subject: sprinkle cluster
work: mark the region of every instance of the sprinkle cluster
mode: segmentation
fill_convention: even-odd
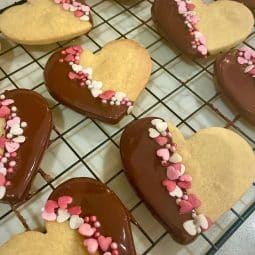
[[[249,73],[253,77],[255,77],[255,51],[254,51],[250,48],[245,46],[240,49],[239,49],[237,61],[240,65],[244,65],[245,69],[244,70],[245,73]]]
[[[166,169],[166,179],[163,180],[162,184],[168,191],[170,196],[175,198],[178,205],[180,214],[192,213],[192,220],[184,222],[183,226],[186,231],[192,236],[197,234],[204,230],[207,230],[210,226],[211,222],[207,217],[202,214],[198,214],[195,210],[201,206],[201,201],[193,194],[188,194],[188,189],[190,189],[192,185],[192,177],[185,173],[185,166],[182,162],[182,157],[177,151],[177,145],[173,142],[172,138],[172,134],[169,132],[167,123],[160,119],[153,119],[151,122],[154,128],[149,128],[149,137],[155,140],[161,147],[156,151],[156,155],[161,159],[161,163]]]
[[[185,21],[185,25],[188,27],[189,33],[193,36],[194,40],[191,43],[193,48],[197,49],[198,52],[204,56],[208,55],[208,50],[206,46],[206,39],[204,35],[200,32],[198,31],[197,26],[199,19],[196,15],[195,8],[196,8],[194,4],[193,5],[191,0],[174,0],[177,2],[178,8],[178,13],[182,15]]]
[[[79,18],[82,21],[89,21],[90,17],[89,18],[90,12],[90,7],[74,0],[55,0],[53,1],[57,4],[61,4],[64,10],[65,10],[73,12],[74,16]]]
[[[21,118],[17,116],[17,107],[13,104],[15,103],[13,99],[6,99],[5,95],[1,93],[0,98],[0,118],[6,121],[4,129],[4,134],[0,136],[0,147],[3,151],[3,155],[0,155],[0,200],[4,197],[6,193],[6,187],[11,185],[11,182],[7,180],[6,176],[14,173],[14,169],[16,165],[16,161],[15,159],[17,155],[17,151],[20,147],[20,144],[24,143],[26,139],[23,135],[24,128],[27,127],[27,122],[21,122]]]
[[[57,221],[58,223],[62,223],[69,220],[69,225],[71,229],[78,231],[80,235],[84,236],[86,238],[83,243],[86,248],[90,254],[94,254],[100,249],[103,253],[103,255],[119,255],[118,246],[117,242],[113,242],[112,237],[107,237],[103,236],[100,232],[101,223],[100,223],[95,215],[90,216],[80,217],[82,213],[81,207],[76,205],[72,205],[74,199],[70,196],[60,196],[57,201],[52,200],[48,200],[45,206],[42,211],[42,217],[44,220],[52,222]]]
[[[132,103],[124,92],[118,92],[111,90],[102,91],[103,83],[100,81],[95,81],[92,76],[93,72],[92,68],[88,67],[89,68],[83,68],[80,64],[80,56],[83,50],[80,46],[73,46],[65,49],[60,53],[64,56],[58,60],[62,63],[64,62],[68,62],[72,69],[68,74],[69,79],[74,80],[78,80],[81,87],[87,87],[90,91],[93,97],[101,99],[102,103],[108,103],[111,105],[124,105],[128,106],[128,113],[132,112]]]

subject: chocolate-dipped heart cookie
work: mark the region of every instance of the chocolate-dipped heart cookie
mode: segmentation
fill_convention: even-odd
[[[86,5],[83,0],[28,0],[23,4],[15,6],[8,9],[2,14],[0,16],[0,31],[13,41],[24,44],[41,45],[71,39],[79,35],[87,33],[92,27],[92,21],[90,7]]]
[[[52,55],[46,65],[44,74],[45,84],[51,95],[57,100],[75,110],[90,117],[114,124],[118,122],[123,116],[131,111],[133,103],[144,88],[149,79],[152,66],[151,60],[147,50],[134,41],[126,39],[111,42],[105,45],[103,49],[95,55],[88,50],[83,49],[79,46],[72,46],[59,51]]]
[[[253,16],[250,10],[242,4],[233,1],[223,0],[208,4],[204,4],[202,0],[183,0],[179,1],[171,0],[155,0],[152,7],[152,17],[160,32],[164,38],[177,47],[184,53],[192,57],[200,57],[209,55],[213,55],[231,48],[244,40],[249,35],[252,30],[254,22]]]
[[[209,228],[212,221],[216,221],[221,215],[232,207],[248,189],[255,177],[255,158],[252,150],[245,140],[230,130],[215,127],[202,130],[198,132],[189,139],[185,139],[177,128],[171,124],[156,118],[143,118],[130,124],[123,133],[120,144],[120,149],[125,171],[131,183],[152,212],[166,228],[175,240],[183,244],[191,242],[200,232]]]
[[[244,47],[240,49],[234,49],[226,53],[219,56],[216,60],[214,67],[214,72],[216,81],[220,90],[225,97],[229,99],[228,101],[234,105],[242,116],[248,120],[255,125],[255,52],[251,49],[247,47]]]
[[[15,204],[22,202],[27,196],[33,179],[37,172],[44,152],[48,145],[50,135],[52,127],[52,116],[46,100],[37,93],[29,90],[21,89],[14,90],[6,91],[0,95],[0,202]]]
[[[47,233],[43,234],[39,232],[32,231],[20,234],[16,236],[5,244],[0,249],[0,254],[11,255],[33,255],[36,249],[38,255],[50,255],[52,254],[65,255],[75,254],[80,255],[88,254],[107,255],[136,255],[130,225],[131,219],[129,213],[115,194],[111,191],[103,184],[95,180],[88,178],[75,178],[67,181],[60,185],[50,196],[42,212],[42,216],[46,223]]]

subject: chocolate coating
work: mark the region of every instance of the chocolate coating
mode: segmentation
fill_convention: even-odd
[[[147,206],[163,225],[171,235],[173,239],[182,244],[187,244],[193,241],[195,237],[188,234],[183,227],[183,223],[187,220],[193,219],[190,213],[182,215],[180,215],[178,206],[174,198],[169,195],[166,189],[162,186],[162,182],[166,177],[166,173],[165,168],[161,166],[161,161],[156,155],[156,150],[161,147],[154,140],[149,137],[149,128],[153,127],[151,123],[152,118],[144,118],[135,121],[128,125],[122,135],[120,143],[120,150],[125,172],[138,194]]]
[[[56,201],[60,196],[67,195],[72,196],[73,200],[73,205],[79,205],[82,209],[81,217],[85,217],[84,212],[86,213],[86,216],[95,215],[101,224],[100,233],[105,236],[111,236],[115,242],[117,242],[119,246],[119,255],[136,255],[132,235],[130,223],[131,221],[131,216],[119,199],[108,187],[100,182],[90,178],[81,177],[68,180],[56,188],[50,196],[49,198]],[[99,253],[103,255],[103,252]]]
[[[255,78],[253,78],[251,74],[244,72],[244,66],[240,65],[237,61],[238,54],[238,50],[232,50],[228,52],[219,56],[216,61],[214,65],[214,70],[215,78],[219,88],[222,93],[226,98],[230,99],[229,101],[235,106],[241,115],[255,125]]]
[[[151,12],[152,14],[152,18],[154,22],[157,26],[160,33],[170,44],[172,43],[184,53],[191,57],[202,57],[196,49],[192,48],[191,42],[193,41],[193,37],[190,34],[187,27],[184,22],[184,18],[178,12],[178,8],[177,3],[173,0],[155,0],[152,6]]]
[[[17,152],[16,165],[12,174],[8,173],[6,177],[8,181],[11,181],[12,185],[7,187],[6,194],[4,198],[0,202],[8,203],[13,205],[21,202],[25,200],[29,192],[33,178],[36,174],[45,150],[48,146],[50,135],[52,128],[52,115],[46,100],[36,92],[24,89],[17,89],[4,92],[6,98],[15,100],[14,104],[17,108],[17,114],[21,119],[21,121],[27,122],[27,126],[24,130],[24,136],[26,137],[26,141],[22,144]]]
[[[61,50],[52,55],[48,61],[45,68],[44,74],[45,84],[50,94],[58,101],[78,112],[92,118],[98,119],[104,122],[114,124],[119,122],[122,117],[126,114],[128,107],[125,105],[116,106],[116,105],[105,104],[101,102],[101,99],[93,97],[89,89],[80,86],[79,81],[75,80],[70,80],[68,76],[69,71],[71,71],[70,65],[66,62],[62,63],[58,62],[61,57],[62,59]]]

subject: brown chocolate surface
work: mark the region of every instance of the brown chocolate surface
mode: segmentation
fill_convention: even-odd
[[[100,233],[105,236],[109,236],[113,238],[113,241],[117,242],[119,246],[119,255],[136,255],[132,235],[130,223],[131,221],[131,216],[119,199],[108,187],[100,182],[90,178],[81,177],[68,180],[57,187],[55,191],[50,195],[49,199],[56,200],[61,196],[66,195],[72,196],[74,202],[70,205],[79,205],[82,209],[81,217],[85,217],[84,212],[86,213],[86,216],[95,215],[101,224]]]
[[[169,195],[166,189],[162,186],[162,182],[166,177],[166,173],[165,168],[161,166],[161,161],[156,155],[156,150],[161,147],[154,140],[149,137],[149,128],[153,127],[151,123],[152,118],[144,118],[135,121],[128,125],[128,126],[122,135],[120,143],[120,150],[125,172],[131,183],[135,188],[138,194],[152,212],[160,221],[175,240],[183,244],[188,244],[196,238],[188,234],[183,227],[183,224],[186,220],[193,219],[190,213],[184,215],[180,215],[178,206],[174,198]]]
[[[101,102],[101,99],[93,97],[89,89],[85,87],[80,87],[79,81],[75,80],[70,80],[68,76],[69,71],[71,71],[71,68],[67,62],[61,63],[58,60],[62,57],[61,53],[62,49],[51,56],[46,65],[44,73],[45,84],[51,95],[58,101],[78,112],[79,112],[91,118],[99,119],[101,121],[113,124],[118,123],[122,117],[126,114],[128,107],[124,105],[117,106],[115,105],[105,104]]]
[[[21,119],[21,121],[27,122],[27,126],[24,130],[24,136],[26,137],[26,141],[22,144],[17,152],[16,162],[17,163],[12,174],[8,173],[6,179],[12,183],[11,186],[7,186],[6,195],[0,202],[3,202],[11,204],[17,204],[23,201],[27,197],[32,181],[38,170],[44,152],[48,145],[52,126],[52,117],[50,109],[48,107],[47,102],[42,96],[35,92],[24,89],[17,89],[4,92],[6,98],[15,100],[14,104],[17,108],[17,114]]]
[[[231,103],[235,106],[242,116],[248,120],[255,125],[255,79],[248,73],[244,73],[244,66],[240,65],[237,61],[238,54],[238,50],[232,50],[228,52],[219,56],[216,60],[214,67],[214,72],[217,83],[220,90],[225,97],[229,99]]]
[[[178,8],[177,3],[173,0],[155,0],[151,10],[152,14],[152,18],[154,22],[157,26],[161,35],[170,43],[172,43],[178,48],[185,54],[191,57],[201,57],[198,51],[192,47],[191,43],[193,39],[189,32],[187,27],[184,22],[184,18],[178,12]]]

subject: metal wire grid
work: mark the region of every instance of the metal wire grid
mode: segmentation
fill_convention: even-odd
[[[242,118],[238,115],[232,120],[227,117],[218,109],[214,106],[213,101],[221,95],[218,92],[208,100],[204,99],[203,96],[191,89],[187,84],[204,72],[212,75],[211,69],[213,61],[205,64],[200,61],[193,61],[202,69],[184,82],[177,76],[168,70],[167,66],[178,58],[183,54],[179,53],[164,64],[152,57],[153,62],[156,66],[151,74],[153,75],[161,69],[182,84],[161,98],[159,97],[148,88],[145,90],[156,99],[156,102],[141,113],[137,115],[132,114],[133,119],[137,119],[150,112],[155,107],[160,104],[164,106],[169,112],[180,120],[179,126],[184,124],[195,133],[196,129],[186,121],[206,106],[210,108],[216,115],[224,120],[226,128],[234,129],[242,135],[249,142],[253,144],[253,149],[255,152],[255,140],[241,128],[235,124]],[[142,0],[130,1],[128,4],[120,0],[112,0],[116,5],[120,6],[123,10],[114,15],[109,18],[104,18],[101,12],[96,11],[96,7],[106,1],[100,0],[91,4],[89,0],[88,2],[92,8],[93,14],[100,18],[101,21],[93,27],[95,29],[103,24],[106,24],[119,35],[116,39],[123,38],[127,38],[128,34],[144,26],[149,30],[157,34],[157,30],[151,23],[151,18],[144,20],[129,9],[131,9],[145,2],[152,4],[153,0],[140,1]],[[121,134],[126,125],[110,135],[99,125],[97,121],[91,120],[103,133],[108,138],[99,144],[82,157],[77,152],[65,137],[66,134],[87,120],[89,118],[85,117],[63,132],[60,132],[55,126],[53,129],[57,135],[50,141],[53,143],[59,139],[68,146],[71,151],[75,154],[78,160],[64,170],[54,178],[48,175],[40,168],[39,173],[47,183],[29,196],[28,200],[38,194],[48,186],[55,189],[51,183],[66,173],[72,168],[80,163],[84,165],[96,179],[99,179],[90,166],[86,162],[86,158],[106,143],[110,141],[119,149],[119,144],[114,140],[117,135]],[[184,87],[191,93],[195,95],[203,104],[185,118],[183,118],[175,112],[171,108],[164,100],[180,89],[180,87]],[[255,201],[241,215],[234,209],[230,210],[237,216],[237,220],[231,226],[216,242],[212,242],[205,234],[201,234],[204,239],[210,244],[210,249],[205,253],[208,255],[215,254],[220,248],[235,232],[255,210]],[[44,68],[40,61],[49,54],[70,43],[72,41],[68,41],[63,44],[57,43],[58,46],[37,58],[32,55],[23,45],[16,45],[0,53],[0,57],[20,46],[33,60],[12,72],[8,74],[0,65],[0,70],[5,76],[0,78],[0,82],[7,78],[14,87],[19,88],[19,84],[14,81],[11,76],[35,62],[43,71]],[[139,24],[135,26],[130,30],[123,34],[109,22],[123,13],[127,13],[139,21]],[[19,205],[14,207],[10,210],[0,217],[0,221],[13,212],[21,222],[26,230],[30,229],[24,217],[19,213]],[[139,229],[146,237],[150,241],[151,245],[143,254],[147,254],[168,234],[165,232],[155,241],[148,235],[142,227],[138,225]],[[17,2],[2,0],[7,2],[1,10],[0,8],[0,13],[11,6],[25,2],[27,0],[22,0]],[[98,48],[95,52],[99,51],[102,47],[92,36],[86,35]],[[160,37],[146,47],[149,51],[155,45],[164,39]],[[108,184],[123,172],[121,169],[106,182]],[[33,86],[32,90],[35,90],[44,85],[42,82]],[[139,201],[136,205],[129,210],[132,212],[143,202]],[[60,105],[57,103],[50,108],[53,110]],[[255,33],[253,32],[250,37]]]

